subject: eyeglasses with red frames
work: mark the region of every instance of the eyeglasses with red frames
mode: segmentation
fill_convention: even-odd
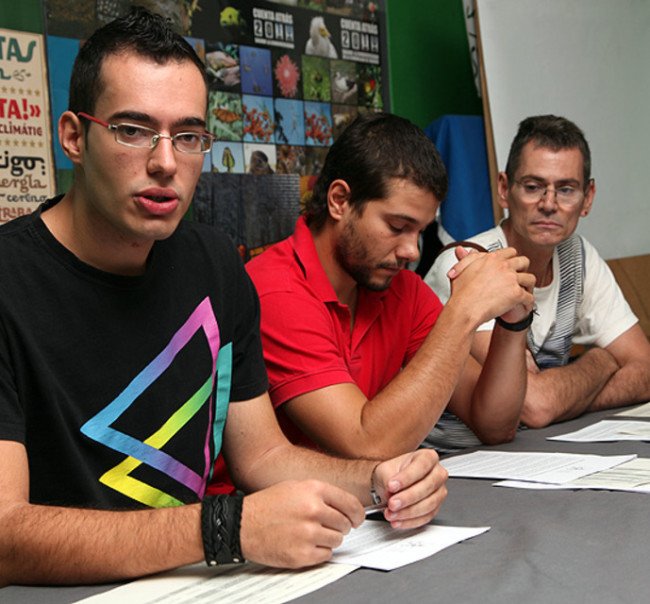
[[[193,154],[204,154],[210,152],[214,136],[207,132],[198,132],[190,131],[177,133],[173,135],[164,135],[153,129],[144,126],[128,123],[111,124],[83,112],[77,112],[78,117],[97,123],[113,132],[116,142],[129,147],[154,149],[161,139],[169,139],[175,149],[182,153]]]

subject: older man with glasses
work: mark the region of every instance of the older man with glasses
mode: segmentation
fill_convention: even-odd
[[[469,239],[490,251],[511,245],[530,260],[529,271],[536,276],[535,297],[536,310],[530,319],[513,328],[528,329],[528,371],[527,390],[521,420],[528,427],[540,427],[591,411],[644,401],[650,398],[650,345],[607,265],[589,242],[574,232],[580,219],[589,215],[595,195],[595,184],[590,175],[590,150],[582,131],[566,118],[544,115],[524,119],[512,144],[505,172],[498,174],[499,205],[508,210],[508,216],[498,226]],[[449,297],[450,283],[447,273],[456,260],[453,251],[446,251],[437,260],[425,279],[443,301]],[[482,326],[475,336],[471,353],[482,363],[486,358],[494,321]],[[586,352],[574,359],[570,356],[574,344],[586,346]]]

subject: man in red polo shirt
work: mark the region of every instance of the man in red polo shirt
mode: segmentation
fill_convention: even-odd
[[[248,263],[247,269],[258,290],[262,306],[261,329],[271,397],[284,430],[292,440],[346,456],[383,458],[417,448],[436,423],[446,406],[485,443],[503,442],[514,438],[525,391],[525,335],[532,315],[534,277],[526,272],[529,262],[510,248],[489,254],[458,252],[452,296],[445,307],[416,274],[403,268],[418,259],[418,236],[434,218],[447,186],[446,171],[433,144],[411,122],[390,114],[374,114],[358,118],[331,147],[318,182],[293,235]],[[486,319],[499,317],[488,360],[482,368],[468,355],[474,332]]]

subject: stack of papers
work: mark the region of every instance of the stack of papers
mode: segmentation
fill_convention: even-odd
[[[540,483],[516,481],[502,481],[495,484],[495,486],[528,489],[591,489],[612,490],[643,493],[650,494],[650,459],[644,458],[637,458],[608,469],[561,484]]]
[[[473,453],[457,456],[442,460],[442,465],[448,470],[450,477],[506,479],[494,485],[514,488],[531,489],[596,489],[619,490],[643,493],[650,493],[650,459],[639,459],[634,455],[607,456],[553,453],[526,453],[491,451],[478,451]]]
[[[494,485],[527,489],[600,489],[650,493],[650,459],[637,459],[636,455],[608,456],[560,453],[483,451],[451,457],[440,461],[451,477],[503,479]],[[612,415],[613,419],[603,420],[576,431],[548,438],[547,440],[573,442],[650,441],[650,402]]]
[[[610,468],[635,458],[635,455],[606,456],[577,454],[530,452],[477,451],[444,459],[440,462],[447,470],[450,477],[506,479],[560,484]]]

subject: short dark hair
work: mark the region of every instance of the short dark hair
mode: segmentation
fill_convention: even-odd
[[[395,178],[406,179],[419,187],[432,192],[438,201],[442,201],[447,191],[447,176],[445,167],[439,154],[432,141],[416,126],[406,119],[387,113],[371,113],[360,115],[345,129],[329,150],[312,194],[307,200],[303,212],[310,227],[317,231],[322,228],[328,218],[327,196],[330,185],[336,179],[343,179],[350,187],[349,205],[360,213],[367,202],[373,199],[385,199],[388,194],[389,181]]]
[[[168,20],[141,7],[133,7],[128,14],[112,21],[95,31],[89,39],[82,45],[74,64],[70,83],[69,100],[69,110],[75,113],[82,111],[93,114],[97,100],[102,91],[101,71],[102,63],[106,56],[130,51],[161,64],[171,61],[190,61],[195,64],[202,74],[208,88],[204,65],[190,44],[180,35],[173,30]]]
[[[583,175],[584,179],[583,186],[587,186],[590,179],[591,167],[591,158],[589,146],[583,132],[576,124],[565,118],[552,115],[542,115],[529,117],[520,122],[518,131],[511,145],[505,171],[510,183],[514,182],[515,174],[519,168],[523,146],[532,141],[536,146],[550,149],[554,151],[577,148],[581,152],[583,159]]]

